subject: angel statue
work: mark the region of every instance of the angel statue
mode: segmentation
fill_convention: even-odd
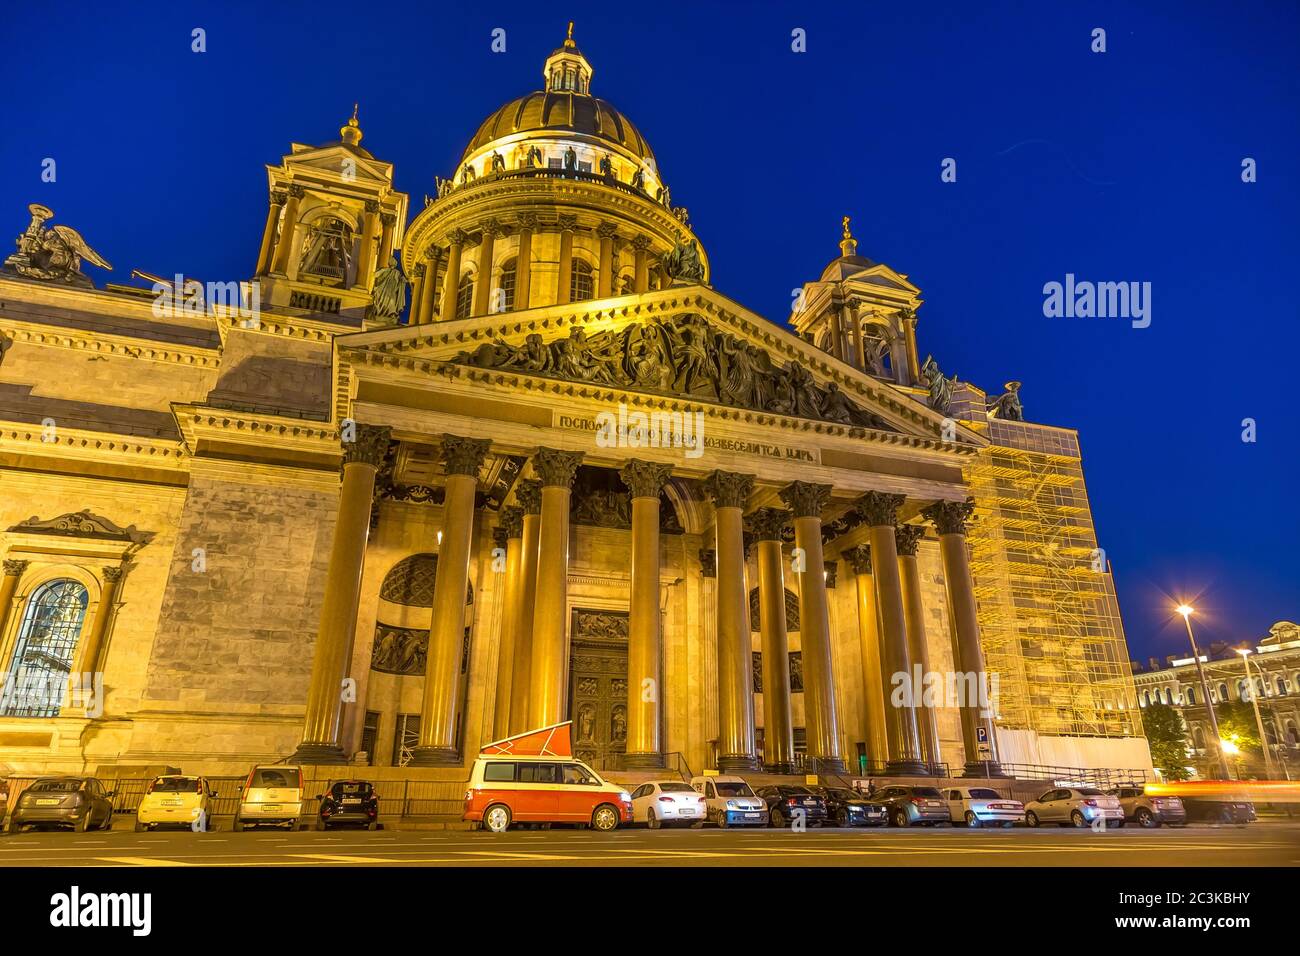
[[[692,238],[688,243],[678,242],[671,251],[663,255],[661,261],[664,271],[677,283],[702,283],[704,279],[704,268],[696,241]]]
[[[919,372],[922,384],[926,385],[929,391],[928,406],[940,413],[946,415],[951,404],[953,387],[956,381],[956,377],[950,378],[944,376],[932,355],[927,357]]]
[[[406,294],[409,283],[400,270],[394,257],[390,255],[386,266],[378,271],[375,276],[372,297],[372,303],[368,310],[368,317],[380,325],[395,325],[406,305]]]
[[[1004,384],[1005,393],[997,398],[990,407],[989,412],[992,417],[1009,421],[1024,421],[1023,412],[1023,407],[1018,395],[1021,385],[1020,381],[1011,381]]]
[[[47,228],[43,224],[54,215],[52,210],[40,204],[33,203],[28,206],[31,220],[26,230],[17,240],[17,252],[6,259],[4,265],[6,270],[28,278],[53,280],[93,287],[91,280],[80,273],[80,261],[84,259],[94,265],[111,270],[112,266],[90,247],[76,230],[66,225],[58,225]]]

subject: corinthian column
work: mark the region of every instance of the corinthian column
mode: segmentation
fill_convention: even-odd
[[[632,546],[628,656],[628,721],[625,765],[630,768],[658,768],[663,766],[661,734],[661,706],[663,690],[661,675],[660,564],[660,494],[671,473],[671,466],[633,459],[629,461],[618,473],[631,494]]]
[[[116,598],[126,567],[120,565],[103,568],[104,585],[101,591],[92,627],[81,653],[80,668],[82,672],[92,674],[103,670],[103,648],[112,617],[116,609]]]
[[[514,310],[522,310],[529,308],[531,288],[532,237],[538,225],[538,216],[534,213],[524,213],[519,216],[518,235],[519,243],[516,264],[516,282]]]
[[[7,638],[9,623],[14,606],[17,586],[22,575],[30,564],[27,560],[7,558],[3,562],[3,575],[0,579],[0,669],[9,664],[10,650],[10,643]]]
[[[964,692],[960,706],[967,776],[1000,776],[994,718],[995,702],[990,695],[980,637],[976,599],[966,540],[966,523],[973,509],[973,502],[939,502],[923,510],[923,516],[934,523],[938,532],[946,586],[956,636],[957,666],[962,672]],[[982,755],[979,747],[981,735],[986,743],[987,753]]]
[[[413,751],[411,763],[418,766],[455,764],[461,762],[456,739],[457,692],[464,643],[465,609],[473,531],[477,477],[489,447],[489,440],[444,435],[440,453],[445,473],[441,539],[439,544],[421,714],[419,744]]]
[[[780,509],[764,508],[749,516],[748,525],[756,540],[762,659],[764,734],[763,768],[773,773],[793,773],[794,761],[793,725],[791,707],[788,638],[783,574],[782,533],[789,520],[788,514]]]
[[[431,322],[434,316],[436,284],[438,266],[441,250],[435,245],[431,245],[426,249],[422,266],[425,279],[419,290],[418,309],[414,306],[411,314],[418,314],[418,318],[412,324],[421,324]],[[422,267],[417,264],[417,271]]]
[[[468,237],[462,230],[454,229],[447,234],[450,243],[448,254],[447,266],[444,272],[442,308],[440,318],[444,321],[454,320],[457,315],[462,252]],[[433,282],[436,277],[436,272],[434,277],[430,277],[427,281]]]
[[[356,276],[354,287],[365,290],[369,290],[374,271],[376,252],[374,246],[378,229],[379,203],[375,200],[366,200],[362,233],[360,243]]]
[[[582,458],[582,453],[540,448],[532,463],[542,483],[538,566],[532,639],[533,643],[530,682],[530,723],[535,729],[564,720],[568,662],[567,633],[567,575],[569,540],[569,513],[572,482]]]
[[[753,487],[754,475],[714,471],[706,481],[706,490],[714,504],[716,539],[716,599],[719,693],[719,769],[725,771],[756,770],[761,767],[756,754],[753,702],[750,626],[745,581],[743,510]]]
[[[558,228],[560,232],[560,240],[558,274],[557,304],[566,304],[570,302],[573,259],[572,253],[574,232],[577,224],[575,216],[561,214],[558,218]]]
[[[343,763],[346,759],[338,740],[342,705],[342,687],[351,655],[374,489],[375,476],[387,450],[390,437],[390,428],[358,424],[354,441],[343,443],[343,473],[338,512],[331,548],[319,625],[315,642],[302,739],[293,757],[296,761],[310,764]]]
[[[934,765],[941,761],[936,715],[933,708],[925,703],[923,695],[924,680],[931,672],[924,618],[924,605],[922,597],[920,576],[916,554],[920,540],[924,537],[925,529],[917,525],[903,525],[896,528],[895,536],[900,576],[904,597],[904,615],[911,665],[911,684],[917,707],[917,721],[922,757],[927,764]]]
[[[882,671],[879,618],[876,601],[870,548],[864,544],[843,553],[855,573],[859,639],[863,671],[863,689],[868,757],[870,764],[883,768],[889,758],[886,730],[884,682]],[[871,767],[870,772],[881,772]]]
[[[855,505],[868,525],[882,643],[889,756],[887,771],[890,775],[924,775],[926,770],[922,758],[913,697],[896,703],[890,686],[899,680],[910,679],[911,666],[900,574],[898,564],[895,534],[897,511],[905,499],[902,495],[868,491]]]
[[[844,770],[840,749],[838,722],[834,688],[825,568],[821,535],[821,514],[831,493],[831,486],[797,481],[780,490],[779,495],[794,516],[795,546],[804,556],[804,570],[797,574],[800,600],[800,628],[805,694],[805,721],[808,755],[817,759],[819,767],[831,773]]]
[[[494,531],[494,546],[493,565],[495,570],[501,557],[504,557],[497,671],[496,698],[494,713],[494,737],[499,740],[509,735],[514,665],[517,649],[516,640],[517,608],[520,601],[520,581],[519,576],[522,542],[522,510],[516,507],[501,509],[500,524]]]
[[[632,242],[634,253],[634,279],[633,292],[642,293],[648,291],[649,285],[648,253],[651,243],[650,238],[639,234]]]
[[[613,268],[615,240],[617,232],[616,226],[610,223],[603,223],[595,229],[599,240],[599,264],[597,280],[598,285],[597,298],[607,298],[612,294],[613,286]]]
[[[279,221],[280,214],[287,200],[287,193],[283,190],[275,190],[271,193],[270,204],[262,241],[259,251],[255,275],[260,276],[265,274],[270,267],[275,245],[275,236]]]
[[[478,274],[474,291],[474,297],[471,314],[475,316],[485,315],[493,311],[491,300],[491,291],[495,240],[502,232],[501,225],[492,219],[483,224],[478,260]]]
[[[304,187],[298,184],[289,184],[288,189],[288,200],[283,218],[283,222],[272,263],[272,272],[282,276],[287,275],[301,200],[305,193]]]
[[[519,599],[515,608],[515,653],[509,733],[513,735],[528,730],[530,726],[530,690],[533,643],[532,639],[538,564],[541,502],[541,484],[536,480],[530,479],[517,482],[516,499],[522,511],[521,524],[521,547],[519,577]]]

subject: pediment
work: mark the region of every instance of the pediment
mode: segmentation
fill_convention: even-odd
[[[601,389],[635,392],[820,423],[943,441],[945,418],[900,389],[860,372],[706,286],[685,286],[579,304],[586,310],[567,305],[341,336],[336,340],[342,357],[353,361],[403,359],[562,381]],[[960,444],[985,445],[982,437],[958,424],[955,438]]]
[[[332,144],[320,147],[305,147],[295,143],[294,152],[284,158],[285,167],[300,171],[307,170],[319,171],[326,178],[337,179],[346,161],[350,161],[349,169],[355,174],[350,179],[392,185],[392,164],[364,156],[341,144]]]

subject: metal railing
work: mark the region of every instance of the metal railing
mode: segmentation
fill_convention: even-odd
[[[1003,773],[1017,778],[1052,781],[1064,785],[1070,783],[1105,789],[1129,783],[1143,783],[1153,778],[1150,772],[1141,768],[1128,769],[1110,768],[1086,768],[1006,763],[1001,763]]]

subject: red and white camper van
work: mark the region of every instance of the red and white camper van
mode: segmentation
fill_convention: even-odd
[[[592,769],[572,755],[570,721],[524,733],[484,746],[474,764],[465,798],[464,820],[479,823],[492,832],[505,832],[514,822],[565,823],[588,825],[597,830],[610,831],[632,820],[631,795],[618,785],[607,783]]]

